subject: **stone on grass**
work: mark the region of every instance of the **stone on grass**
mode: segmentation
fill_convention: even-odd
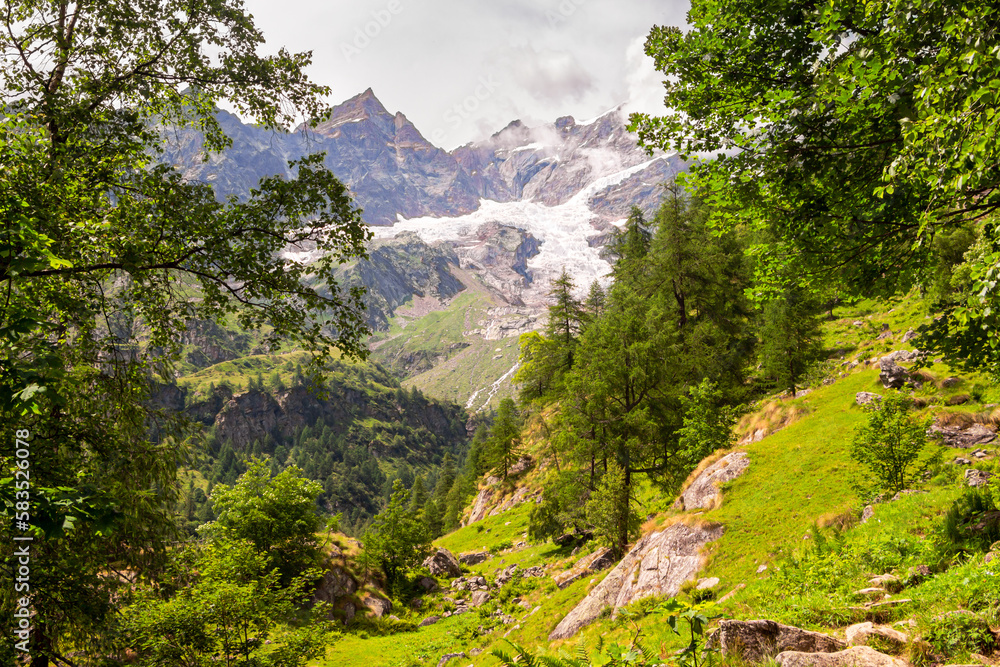
[[[866,405],[874,401],[876,402],[881,400],[882,396],[878,394],[870,392],[857,392],[855,399],[856,405]]]
[[[681,509],[688,511],[712,506],[720,496],[719,486],[735,479],[744,473],[750,463],[748,456],[745,452],[733,452],[720,459],[702,471],[681,495],[680,499]]]
[[[852,592],[853,597],[868,599],[866,600],[876,600],[881,599],[885,596],[886,590],[880,587],[871,587]]]
[[[392,610],[392,603],[388,600],[376,597],[369,597],[364,600],[364,604],[372,613],[375,617],[382,617]]]
[[[884,625],[876,625],[871,622],[863,622],[848,627],[845,632],[847,643],[851,646],[857,646],[868,645],[872,639],[891,645],[895,651],[903,650],[910,638],[904,633]]]
[[[679,523],[640,538],[626,556],[559,623],[549,636],[550,641],[571,637],[580,629],[597,619],[605,608],[618,609],[634,601],[654,595],[675,596],[684,582],[692,578],[702,567],[701,549],[704,545],[722,536],[724,529],[719,523],[692,527]]]
[[[699,579],[697,585],[697,590],[705,590],[712,589],[720,583],[720,579],[716,577],[707,578]]]
[[[902,580],[894,574],[888,573],[876,576],[869,579],[869,584],[873,587],[880,587],[891,593],[898,593],[904,586]]]
[[[418,627],[425,627],[434,624],[440,620],[440,616],[434,615],[426,618],[421,621],[418,625]]]
[[[964,476],[967,484],[970,487],[982,487],[987,485],[992,476],[990,473],[975,469],[970,468],[965,470]]]
[[[711,647],[719,648],[724,656],[737,656],[745,662],[758,662],[786,651],[803,651],[809,653],[827,653],[844,650],[846,643],[827,635],[781,624],[771,620],[753,620],[747,621],[721,620],[717,631],[710,638]]]
[[[823,653],[790,651],[782,652],[776,656],[775,662],[782,667],[907,667],[907,663],[901,659],[881,653],[867,646],[857,646],[833,653]]]
[[[437,581],[430,577],[425,576],[418,578],[418,585],[422,588],[427,592],[433,592],[439,588]]]
[[[443,667],[451,660],[455,658],[466,658],[467,654],[463,652],[456,653],[452,653],[446,654],[442,656],[437,664],[437,667]]]
[[[442,576],[457,577],[461,575],[461,570],[459,562],[449,550],[443,548],[439,548],[423,562],[433,576]]]
[[[473,593],[471,597],[470,606],[476,608],[480,607],[491,599],[490,592],[480,590]]]
[[[479,551],[467,552],[459,554],[458,559],[461,564],[472,566],[481,563],[490,558],[490,552],[483,550]]]

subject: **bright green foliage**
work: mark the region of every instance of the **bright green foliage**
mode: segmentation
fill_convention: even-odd
[[[912,487],[922,469],[918,467],[920,455],[927,442],[926,432],[932,419],[918,419],[909,413],[912,401],[904,395],[890,391],[881,401],[874,401],[865,407],[868,414],[867,422],[856,430],[852,444],[851,458],[866,468],[870,478],[859,484],[859,492],[867,498],[883,493],[891,495]]]
[[[277,569],[286,583],[306,569],[316,565],[319,557],[319,546],[315,533],[324,525],[318,513],[316,499],[322,490],[320,483],[305,479],[298,467],[289,467],[272,477],[267,461],[255,458],[249,464],[247,470],[231,488],[223,484],[215,486],[211,498],[217,518],[216,522],[205,525],[201,532],[217,539],[245,540],[252,544],[257,552],[267,558],[267,569]]]
[[[786,288],[764,304],[761,311],[760,342],[760,360],[763,371],[779,389],[788,390],[793,397],[803,377],[811,366],[820,358],[822,351],[822,334],[817,312],[819,307],[813,294],[799,286],[793,285]]]
[[[513,655],[498,648],[493,649],[492,654],[503,667],[539,666],[550,667],[642,667],[665,664],[660,656],[641,642],[643,633],[634,615],[627,608],[620,611],[623,617],[634,629],[634,635],[626,647],[616,643],[604,644],[603,636],[599,638],[592,654],[583,640],[578,643],[572,655],[563,650],[559,656],[539,656],[523,646],[511,641],[506,641],[516,651]],[[700,667],[713,664],[717,649],[711,650],[704,648],[708,622],[718,617],[702,607],[671,599],[653,610],[656,617],[666,616],[665,621],[676,634],[680,634],[681,621],[687,625],[690,635],[690,643],[676,655],[677,664],[683,667]]]
[[[684,410],[683,425],[678,430],[679,444],[685,458],[694,465],[716,450],[727,449],[735,444],[735,435],[733,428],[736,422],[736,412],[732,407],[722,404],[723,396],[716,384],[709,379],[705,379],[699,384],[690,388],[688,395],[681,395],[679,399]]]
[[[560,422],[550,438],[554,456],[587,481],[567,487],[589,492],[597,489],[599,473],[612,461],[623,471],[625,491],[613,497],[630,504],[635,474],[647,474],[671,487],[680,483],[694,465],[704,443],[680,442],[686,408],[680,397],[707,378],[716,384],[715,410],[731,404],[745,394],[744,371],[754,346],[751,315],[742,294],[747,282],[741,241],[736,234],[713,235],[707,225],[707,208],[701,200],[686,198],[678,188],[672,188],[649,229],[635,210],[616,244],[615,280],[592,317],[586,321],[576,347],[575,362],[560,392]],[[536,518],[537,531],[552,532],[564,504],[561,491]],[[628,521],[620,520],[614,546],[620,553],[629,541]],[[629,515],[629,507],[619,508],[620,518]]]
[[[415,479],[412,487],[410,491],[410,509],[414,512],[418,512],[422,510],[427,500],[428,496],[424,484],[423,477],[418,475]]]
[[[32,431],[36,452],[31,475],[46,483],[37,489],[32,575],[36,587],[33,650],[39,665],[68,649],[61,637],[73,636],[73,650],[86,652],[106,638],[102,630],[122,586],[121,570],[148,577],[163,563],[164,543],[173,537],[168,514],[176,498],[175,477],[181,438],[169,439],[176,425],[157,413],[150,378],[171,378],[183,331],[190,320],[229,319],[245,329],[263,329],[272,343],[298,345],[323,359],[335,346],[363,356],[361,293],[343,291],[331,278],[340,260],[364,256],[368,233],[344,186],[323,165],[321,156],[307,156],[292,166],[294,178],[265,178],[245,201],[218,202],[210,185],[188,181],[175,168],[158,163],[164,126],[191,126],[204,132],[208,151],[227,144],[214,114],[226,102],[265,127],[278,129],[322,113],[327,90],[305,77],[309,54],[263,55],[264,38],[237,0],[73,3],[66,0],[14,0],[5,4],[0,32],[0,87],[4,92],[0,138],[0,280],[5,305],[0,311],[0,411],[3,422]],[[329,257],[309,267],[284,261],[280,253],[291,243],[313,244]],[[306,278],[330,286],[324,293],[306,285]],[[13,494],[5,482],[2,497]]]
[[[633,508],[630,497],[631,487],[627,481],[625,471],[612,459],[608,464],[606,473],[602,477],[586,506],[586,516],[593,528],[596,536],[611,549],[616,559],[621,558],[629,541],[637,535],[640,522],[639,517]]]
[[[624,281],[636,282],[645,271],[643,261],[649,252],[652,234],[641,210],[633,206],[624,227],[619,231],[609,247],[610,254],[614,262],[614,268],[613,275],[616,281]]]
[[[573,349],[584,320],[584,313],[581,302],[572,295],[576,287],[571,277],[566,273],[565,267],[559,277],[552,282],[549,294],[552,302],[548,309],[548,320],[546,326],[546,335],[558,343],[561,349],[561,365],[566,369],[573,367]]]
[[[550,393],[561,390],[564,376],[574,366],[574,356],[579,334],[587,318],[587,314],[579,300],[573,295],[576,285],[564,269],[560,276],[552,282],[549,294],[552,302],[548,309],[548,319],[544,336],[536,331],[523,334],[520,339],[520,359],[521,365],[513,381],[521,386],[520,399],[524,402],[547,397]]]
[[[768,228],[775,236],[755,249],[762,295],[788,274],[813,287],[838,280],[857,294],[890,293],[919,281],[932,263],[936,233],[984,219],[1000,206],[1000,145],[996,48],[1000,14],[994,2],[979,0],[959,5],[941,0],[882,0],[874,3],[802,2],[767,4],[694,0],[688,18],[689,30],[657,26],[650,32],[645,49],[665,76],[667,117],[632,116],[633,126],[646,146],[720,156],[694,166],[690,183],[715,205],[715,222],[726,227]],[[994,246],[976,266],[976,286],[943,323],[947,328],[935,344],[955,358],[971,353],[980,366],[1000,359],[1000,341],[987,333],[995,329],[1000,255]],[[994,222],[980,225],[988,238],[996,239]]]
[[[540,332],[532,331],[521,335],[519,342],[519,358],[520,366],[514,376],[514,382],[520,387],[519,398],[524,404],[549,396],[552,390],[556,387],[564,369],[559,363],[559,354],[560,346],[558,342],[544,336]]]
[[[429,546],[429,539],[425,526],[409,507],[409,494],[399,479],[394,482],[392,495],[386,508],[376,517],[362,539],[365,559],[371,564],[380,568],[390,590],[394,590],[402,581],[408,571],[418,566],[426,556]]]
[[[490,432],[490,437],[488,442],[487,457],[491,464],[492,470],[498,474],[502,475],[502,479],[506,480],[510,467],[517,461],[520,455],[519,449],[522,420],[513,399],[505,398],[501,401]]]
[[[224,540],[190,548],[177,559],[170,584],[159,590],[150,588],[141,590],[133,603],[122,611],[122,644],[135,652],[135,663],[141,667],[183,666],[192,667],[255,665],[262,667],[297,667],[321,655],[331,638],[323,604],[304,614],[299,606],[307,597],[308,580],[317,578],[318,572],[305,573],[282,586],[279,571],[268,568],[268,555],[260,552],[249,542]],[[163,590],[171,592],[164,598]]]
[[[713,664],[715,656],[715,651],[708,649],[705,641],[709,622],[719,617],[719,614],[713,614],[698,605],[694,605],[681,600],[671,599],[662,605],[662,611],[667,613],[667,623],[675,634],[681,635],[681,622],[687,625],[688,635],[688,643],[677,655],[677,662],[682,667],[699,667]]]
[[[568,532],[582,534],[590,528],[586,510],[586,502],[589,498],[589,490],[583,484],[584,478],[575,471],[567,470],[560,472],[552,472],[545,480],[543,485],[542,502],[531,507],[528,535],[531,540],[536,541],[558,536]]]

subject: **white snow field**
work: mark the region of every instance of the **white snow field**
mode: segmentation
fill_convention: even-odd
[[[588,238],[599,233],[589,224],[596,216],[588,207],[588,201],[596,193],[610,186],[616,185],[662,158],[658,157],[624,170],[598,178],[565,203],[551,207],[531,201],[498,202],[482,198],[478,211],[454,218],[423,217],[400,220],[391,227],[371,227],[376,238],[391,238],[404,231],[414,232],[425,242],[453,241],[474,234],[480,226],[493,222],[518,228],[530,233],[540,241],[539,254],[528,260],[528,268],[532,273],[534,282],[521,294],[525,302],[534,305],[544,302],[552,281],[565,269],[573,279],[579,294],[585,294],[594,279],[606,284],[610,268],[610,264],[599,256],[600,248],[588,245]],[[612,223],[620,227],[625,220],[619,220]]]

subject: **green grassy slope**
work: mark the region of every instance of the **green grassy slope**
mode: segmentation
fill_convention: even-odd
[[[866,414],[854,401],[861,390],[884,394],[876,365],[866,363],[892,350],[912,348],[900,340],[904,332],[920,324],[926,316],[919,303],[904,300],[888,305],[869,303],[836,310],[837,319],[824,325],[828,349],[837,350],[823,368],[829,383],[818,382],[805,395],[767,399],[743,424],[751,434],[760,424],[776,424],[773,414],[791,416],[780,430],[735,449],[749,453],[751,464],[744,475],[724,487],[724,500],[716,509],[685,513],[665,509],[671,501],[647,487],[642,496],[647,506],[660,512],[643,527],[647,532],[677,521],[718,521],[727,527],[722,538],[706,547],[703,576],[719,577],[718,595],[737,590],[717,611],[732,618],[766,618],[841,635],[845,625],[863,620],[890,621],[913,619],[924,636],[934,636],[943,612],[969,608],[997,625],[1000,606],[1000,568],[987,569],[982,552],[947,549],[946,515],[964,493],[963,467],[950,464],[956,455],[969,456],[969,450],[944,450],[919,493],[877,505],[875,517],[865,525],[856,523],[862,506],[851,486],[860,471],[850,457],[851,436]],[[519,596],[533,612],[526,619],[488,634],[476,631],[488,619],[473,612],[398,637],[399,642],[352,637],[330,654],[323,665],[432,665],[442,653],[479,648],[483,653],[458,660],[452,665],[496,665],[488,650],[506,647],[503,636],[545,653],[572,651],[580,640],[593,649],[598,640],[627,642],[637,630],[665,657],[683,643],[652,610],[653,601],[635,604],[636,624],[603,617],[570,640],[549,644],[547,634],[606,573],[557,589],[550,576],[530,580]],[[508,564],[551,566],[548,575],[565,570],[578,558],[551,543],[531,544],[519,551],[502,550],[525,539],[530,502],[439,538],[436,543],[457,553],[487,548],[495,557],[469,570],[490,577]],[[956,374],[949,367],[933,363],[923,371],[926,384],[914,394],[923,404],[920,415],[960,413],[985,419],[1000,398],[998,388],[977,377],[965,377],[950,387],[940,381]],[[913,600],[890,611],[866,611],[852,593],[867,586],[871,575],[895,572],[908,584],[904,591],[892,597]],[[927,565],[933,574],[925,578],[907,575],[915,565]],[[947,656],[955,660],[969,660],[969,650],[959,647]],[[917,661],[927,646],[915,644],[907,649]],[[890,339],[876,340],[886,323],[893,333]],[[995,458],[976,467],[996,468]],[[541,441],[529,438],[540,454]],[[996,442],[986,448],[996,455]],[[949,406],[959,396],[965,402]]]

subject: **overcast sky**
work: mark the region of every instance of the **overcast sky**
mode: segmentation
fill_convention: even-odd
[[[548,123],[565,114],[586,120],[626,101],[634,109],[661,111],[661,79],[641,49],[647,33],[654,24],[683,26],[689,0],[350,0],[244,0],[267,39],[269,53],[282,46],[294,51],[313,50],[312,78],[332,88],[331,102],[338,103],[370,87],[390,112],[402,111],[433,143],[448,149],[490,135],[518,117],[529,124]]]

